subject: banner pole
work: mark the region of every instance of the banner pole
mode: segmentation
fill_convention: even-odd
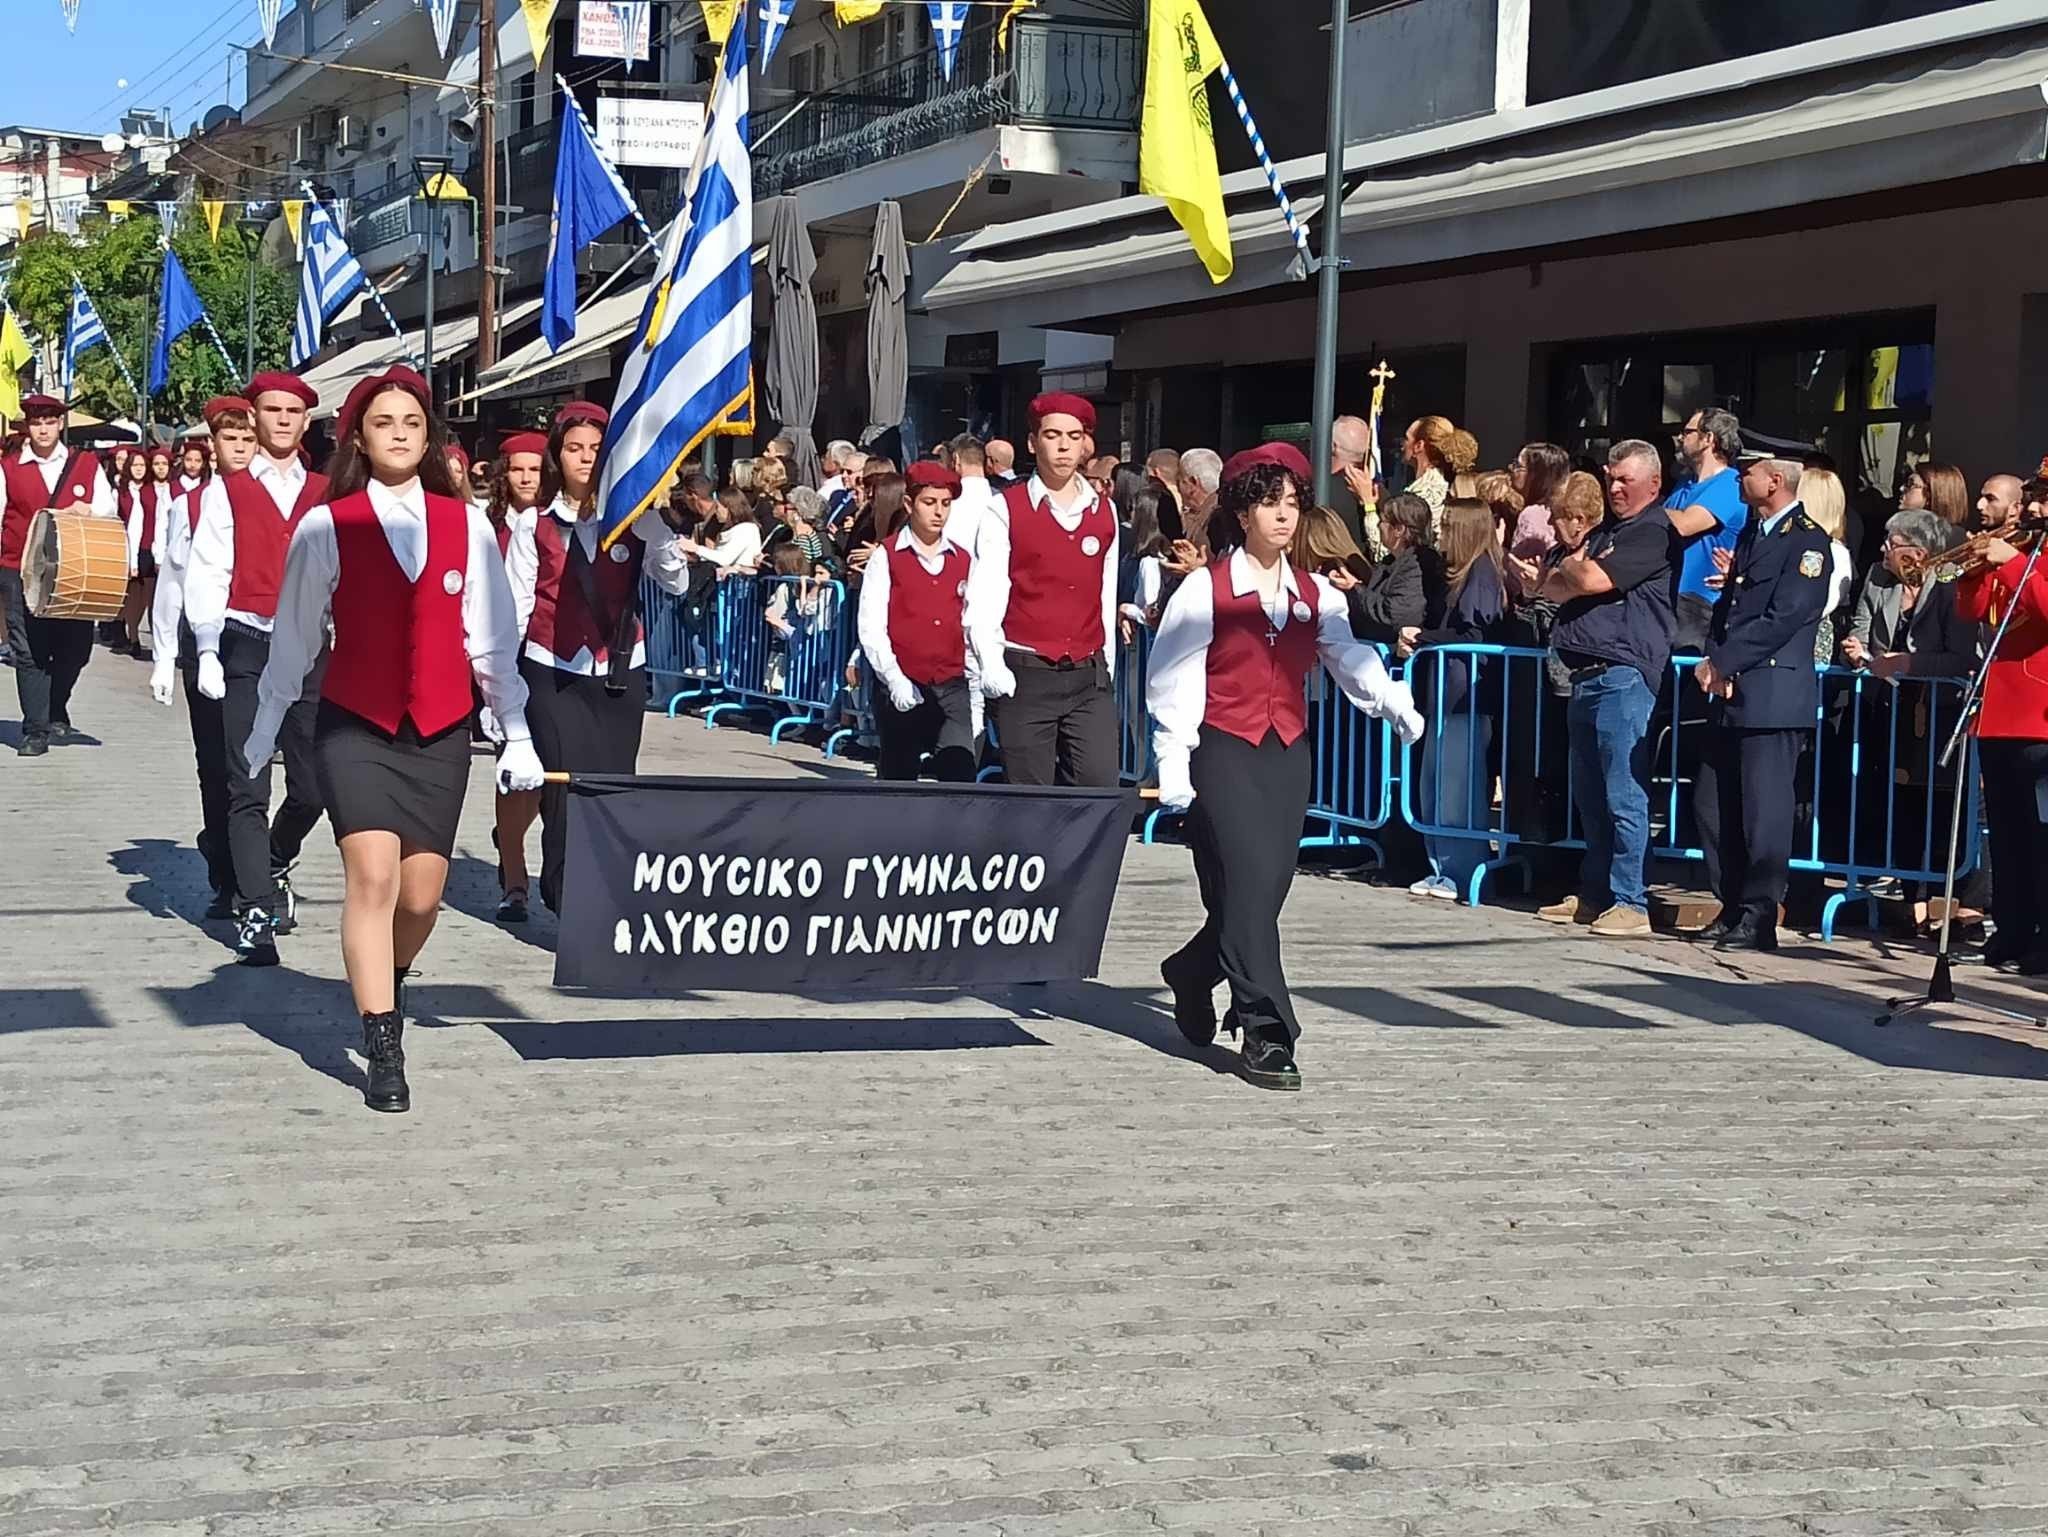
[[[549,771],[544,774],[544,783],[551,785],[571,785],[574,781],[574,777],[571,773],[562,771]],[[1152,800],[1158,799],[1160,791],[1155,787],[1139,787],[1135,792],[1141,799]],[[883,781],[874,781],[878,784],[887,783]]]

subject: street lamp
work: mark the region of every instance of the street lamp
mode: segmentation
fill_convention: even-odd
[[[443,202],[469,200],[468,190],[453,173],[453,155],[414,155],[413,170],[419,190],[418,195],[429,207],[429,226],[426,243],[426,284],[423,335],[426,377],[431,391],[434,371],[435,288],[440,207]]]

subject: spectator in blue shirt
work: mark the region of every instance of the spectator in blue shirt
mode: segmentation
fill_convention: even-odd
[[[1690,477],[1667,495],[1665,506],[1675,533],[1691,541],[1685,545],[1679,577],[1674,645],[1680,653],[1696,652],[1706,644],[1712,611],[1719,593],[1709,582],[1718,573],[1713,553],[1718,549],[1733,553],[1749,514],[1740,496],[1740,473],[1734,465],[1742,450],[1739,422],[1733,414],[1718,408],[1694,412],[1677,438],[1678,457]]]

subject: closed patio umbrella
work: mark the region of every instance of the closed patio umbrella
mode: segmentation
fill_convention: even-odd
[[[768,408],[795,445],[790,484],[816,486],[823,472],[812,432],[819,391],[819,343],[815,303],[810,284],[816,265],[814,249],[794,196],[773,198],[766,263],[773,298],[765,384]]]

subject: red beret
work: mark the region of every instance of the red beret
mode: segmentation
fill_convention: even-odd
[[[173,458],[173,451],[169,445],[158,444],[152,447],[149,451],[148,457],[152,460],[161,459],[167,463]]]
[[[380,374],[369,376],[359,381],[350,391],[337,418],[337,438],[344,441],[352,434],[362,411],[376,395],[389,388],[400,388],[412,395],[431,415],[432,405],[431,391],[425,380],[415,369],[402,365],[394,365]]]
[[[908,493],[914,496],[918,490],[928,488],[945,489],[951,496],[958,497],[962,490],[961,478],[952,470],[934,460],[918,460],[911,463],[904,473]]]
[[[521,454],[528,454],[545,457],[548,439],[545,434],[537,432],[522,432],[509,435],[501,441],[499,451],[501,458]]]
[[[251,412],[253,408],[249,400],[239,396],[220,396],[209,399],[201,413],[203,419],[210,427],[219,415],[231,411]]]
[[[1083,397],[1069,393],[1056,392],[1039,395],[1030,402],[1029,413],[1030,424],[1035,430],[1046,415],[1065,414],[1078,420],[1084,429],[1092,433],[1095,429],[1097,421],[1095,407]]]
[[[462,444],[451,440],[446,447],[446,456],[459,462],[462,473],[466,475],[470,469],[471,461],[467,451]]]
[[[1237,480],[1261,465],[1275,465],[1286,469],[1305,486],[1313,482],[1313,473],[1306,458],[1300,450],[1287,443],[1267,443],[1232,456],[1223,467],[1220,478],[1221,483]]]
[[[20,404],[23,417],[61,415],[68,411],[68,407],[63,400],[48,394],[39,393],[22,397]]]
[[[265,393],[274,392],[289,394],[298,399],[310,409],[318,405],[318,394],[295,374],[279,371],[257,373],[251,380],[245,394],[252,403]]]
[[[580,424],[592,425],[602,429],[608,425],[609,417],[605,409],[591,401],[572,401],[562,406],[553,417],[553,424],[558,429]]]

